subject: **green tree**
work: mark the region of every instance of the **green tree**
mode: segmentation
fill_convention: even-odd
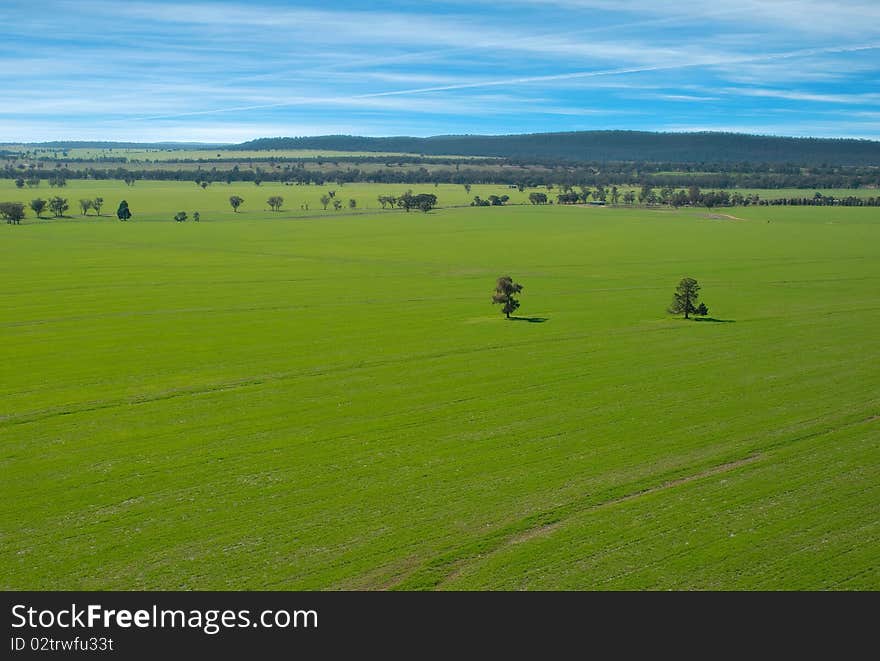
[[[64,211],[68,210],[69,207],[67,199],[59,196],[55,196],[49,200],[49,207],[55,217],[59,217],[63,215]]]
[[[502,311],[509,320],[511,313],[516,311],[520,306],[519,301],[513,296],[522,291],[523,287],[519,284],[514,282],[510,276],[502,276],[497,279],[495,291],[492,297],[493,304],[502,304]]]
[[[187,220],[188,216],[186,212],[184,211],[180,211],[175,214],[174,219],[177,222],[184,222]]]
[[[283,197],[279,196],[272,196],[268,198],[267,203],[272,210],[276,212],[280,210],[284,202]]]
[[[25,204],[18,202],[2,202],[0,205],[0,217],[6,220],[7,224],[20,224],[20,222],[25,216]]]
[[[322,205],[324,210],[326,210],[328,205],[329,204],[331,199],[329,195],[325,194],[320,197],[320,201]]]
[[[101,211],[104,201],[102,197],[97,197],[92,200],[92,207],[95,211],[98,216],[101,216]]]
[[[29,207],[34,211],[38,218],[40,218],[42,213],[46,208],[47,204],[46,200],[38,198],[31,201]]]
[[[352,210],[356,209],[357,204],[356,200],[352,198],[353,199],[349,199],[348,204],[349,209],[353,209]]]
[[[533,192],[529,194],[529,201],[534,205],[542,204],[546,204],[548,200],[547,194],[540,192]]]
[[[335,210],[339,211],[342,207],[342,202],[338,199],[334,199],[333,202],[333,206]]]
[[[407,213],[412,208],[416,206],[415,196],[413,194],[411,190],[407,190],[405,193],[397,198],[397,206],[404,208]]]
[[[671,314],[679,314],[683,313],[686,320],[692,312],[702,317],[708,315],[708,307],[703,303],[698,304],[699,294],[701,287],[695,279],[687,277],[681,279],[674,293],[673,301],[668,310]]]
[[[23,188],[25,184],[25,180],[24,179],[19,177],[15,179],[15,184],[18,189]]]
[[[229,202],[235,213],[237,213],[239,207],[244,203],[244,199],[237,195],[234,195],[229,197]]]
[[[81,211],[83,215],[87,215],[89,209],[93,208],[93,200],[89,199],[80,199],[79,204]]]
[[[437,205],[437,199],[436,195],[424,193],[416,196],[416,205],[424,214],[430,211]]]
[[[620,193],[617,186],[612,186],[611,191],[611,197],[613,205],[617,205],[619,201],[620,197]]]
[[[198,211],[194,211],[193,214],[193,221],[198,222],[200,221],[200,214]]]
[[[120,201],[117,211],[117,216],[120,221],[128,221],[132,216],[129,206],[126,200]]]

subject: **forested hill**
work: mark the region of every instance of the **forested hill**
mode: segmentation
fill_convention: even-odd
[[[28,147],[46,149],[144,149],[186,149],[215,148],[229,145],[214,143],[188,142],[161,142],[151,143],[129,142],[97,141],[50,141],[35,143],[24,143]]]
[[[662,133],[631,131],[590,131],[584,132],[527,134],[523,135],[457,135],[422,138],[406,137],[363,137],[338,135],[292,138],[264,138],[242,143],[238,149],[312,149],[334,151],[357,151],[398,152],[433,155],[489,156],[520,159],[582,161],[643,161],[689,163],[714,162],[791,163],[809,165],[880,165],[880,142],[865,140],[779,137],[726,133]]]

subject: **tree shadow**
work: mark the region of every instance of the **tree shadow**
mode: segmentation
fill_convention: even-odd
[[[513,316],[509,318],[512,321],[524,321],[530,323],[542,323],[546,322],[550,318],[542,317],[523,317]]]
[[[727,319],[719,319],[711,317],[706,317],[700,318],[698,317],[693,319],[694,321],[699,322],[725,323],[735,323],[735,320]]]

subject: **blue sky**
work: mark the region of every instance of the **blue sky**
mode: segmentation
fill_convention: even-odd
[[[98,140],[237,142],[258,137],[331,134],[417,135],[619,129],[675,131],[717,130],[800,136],[880,138],[880,1],[734,0],[659,2],[644,0],[539,0],[420,2],[277,2],[263,0],[194,2],[77,0],[68,2],[1,1],[0,71],[7,96],[0,108],[0,142],[72,139]]]

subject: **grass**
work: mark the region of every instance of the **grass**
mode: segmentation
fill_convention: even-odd
[[[510,204],[529,205],[528,195],[538,189],[518,190],[505,185],[473,185],[469,193],[461,184],[346,184],[342,186],[335,184],[301,186],[270,182],[258,186],[247,182],[215,183],[203,190],[193,182],[143,180],[129,186],[118,180],[69,180],[66,187],[52,188],[44,181],[36,188],[17,188],[12,180],[0,178],[0,201],[19,201],[26,204],[38,197],[46,199],[59,195],[68,199],[70,208],[64,216],[77,221],[115,221],[115,211],[122,198],[128,201],[136,221],[172,220],[175,213],[182,210],[191,216],[193,211],[199,211],[203,221],[286,219],[320,216],[334,217],[344,214],[381,210],[378,195],[399,195],[408,190],[437,194],[439,207],[468,206],[476,195],[486,199],[491,195],[508,195]],[[102,196],[105,202],[100,219],[91,211],[84,217],[78,207],[78,199],[90,199]],[[793,189],[755,191],[763,198],[790,197],[812,197],[814,191],[800,191]],[[714,209],[683,209],[681,213],[702,215],[739,214],[744,207],[723,207]],[[324,211],[320,198],[331,190],[344,205],[339,212],[330,205]],[[823,194],[868,196],[877,195],[877,190],[823,190]],[[280,195],[286,200],[280,212],[270,212],[266,201],[272,195]],[[246,199],[237,214],[233,212],[228,201],[233,194]],[[27,222],[56,222],[47,210],[39,221],[29,209]],[[667,207],[656,207],[650,213],[668,213]],[[559,191],[542,189],[552,200]],[[348,208],[349,199],[355,199],[357,204],[354,210]],[[772,217],[777,206],[765,213]]]
[[[37,196],[46,199],[59,195],[69,200],[70,208],[65,215],[81,220],[99,220],[91,210],[86,218],[79,213],[78,200],[102,196],[106,202],[101,214],[105,220],[114,219],[119,200],[127,200],[136,220],[172,220],[176,211],[199,211],[203,221],[219,220],[280,219],[317,215],[331,217],[351,212],[347,202],[354,198],[357,203],[356,212],[381,210],[378,195],[399,195],[408,190],[437,194],[440,206],[467,206],[477,194],[485,198],[492,194],[509,195],[511,203],[528,203],[528,190],[521,192],[503,185],[474,185],[469,194],[462,185],[445,184],[435,185],[381,184],[335,184],[300,186],[269,182],[257,186],[252,183],[214,183],[203,190],[193,182],[138,180],[133,187],[117,180],[70,180],[64,188],[51,188],[45,181],[37,188],[16,188],[13,181],[0,179],[0,201],[20,201],[26,204]],[[343,202],[343,209],[335,212],[331,204],[325,212],[319,199],[330,191],[335,191],[336,198]],[[269,212],[267,198],[278,194],[286,200],[280,212]],[[246,200],[237,213],[233,213],[228,200],[234,194]],[[29,211],[29,221],[44,222],[51,220],[47,212],[40,221]]]
[[[880,406],[875,333],[880,321],[880,211],[869,208],[736,208],[733,221],[695,210],[512,207],[375,214],[228,212],[222,208],[231,190],[144,182],[112,192],[103,181],[72,185],[65,196],[101,190],[110,207],[124,194],[136,216],[132,223],[76,219],[0,227],[5,296],[0,318],[0,390],[0,586],[7,589],[667,589],[878,589]],[[662,312],[683,274],[699,279],[716,323],[685,322]],[[508,323],[488,301],[496,276],[508,273],[525,286],[519,315],[542,323]],[[176,224],[170,219],[177,207],[200,210],[207,222]],[[267,185],[243,189],[248,202],[271,194]],[[317,188],[289,187],[290,195],[315,195]],[[365,198],[387,192],[364,187]]]

